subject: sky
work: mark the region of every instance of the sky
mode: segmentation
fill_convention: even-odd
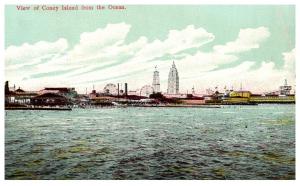
[[[105,85],[109,83],[128,83],[129,90],[137,90],[146,85],[152,85],[154,67],[157,66],[160,73],[161,90],[166,93],[169,71],[174,60],[178,70],[180,93],[190,92],[194,86],[196,93],[205,93],[206,89],[218,87],[221,92],[225,87],[230,88],[248,90],[255,93],[259,93],[278,90],[286,78],[290,85],[295,86],[295,7],[286,5],[150,5],[126,5],[126,10],[106,10],[50,11],[36,10],[20,11],[13,5],[6,5],[5,10],[5,79],[19,87],[25,90],[39,90],[48,86],[56,87],[60,86],[75,87],[79,93],[85,93],[86,87],[90,92],[94,86],[97,91],[102,91]]]

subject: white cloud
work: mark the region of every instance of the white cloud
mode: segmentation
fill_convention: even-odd
[[[54,42],[51,42],[41,41],[31,45],[32,44],[24,43],[23,45],[19,46],[10,46],[6,49],[5,54],[5,62],[6,66],[13,65],[21,63],[24,64],[32,62],[32,60],[41,58],[45,56],[48,56],[52,54],[58,54],[64,52],[68,47],[68,43],[66,39],[61,38]]]
[[[290,85],[294,85],[296,84],[295,79],[296,81],[296,70],[295,59],[296,51],[297,50],[293,49],[291,51],[283,53],[284,69],[283,69],[285,73],[284,74],[284,78],[288,80],[288,82]]]
[[[210,71],[218,67],[219,65],[224,64],[230,63],[235,61],[239,58],[237,56],[224,54],[213,52],[202,52],[200,51],[193,55],[186,55],[186,57],[181,59],[180,60],[176,62],[177,66],[181,69],[183,77],[192,77],[196,75],[201,72]]]
[[[205,29],[201,28],[195,28],[194,25],[190,25],[185,28],[186,29],[180,30],[170,30],[168,34],[168,37],[163,41],[157,39],[150,43],[149,43],[142,48],[136,55],[136,60],[140,61],[141,59],[145,59],[150,60],[155,58],[160,57],[166,54],[175,54],[186,49],[199,47],[214,40],[215,36],[211,33],[207,32]]]
[[[288,84],[294,86],[295,84],[294,68],[295,50],[290,51],[292,52],[283,53],[285,61],[285,68],[276,68],[275,62],[269,61],[262,61],[261,63],[252,61],[247,61],[243,62],[235,67],[212,71],[200,73],[197,77],[189,78],[181,80],[181,86],[182,90],[191,90],[191,86],[195,85],[196,90],[200,91],[205,94],[205,90],[209,87],[213,89],[217,85],[222,92],[225,86],[228,88],[233,86],[235,90],[239,90],[242,83],[243,90],[249,90],[255,93],[261,93],[271,91],[277,91],[284,82],[284,78],[288,80]],[[257,63],[259,65],[257,68]]]
[[[80,35],[80,40],[78,44],[74,46],[73,50],[69,52],[69,55],[71,59],[77,61],[82,59],[96,56],[100,56],[115,50],[111,50],[113,49],[124,43],[124,41],[131,27],[131,26],[125,23],[119,23],[117,24],[109,24],[104,28],[98,28],[96,31],[92,32],[85,32]]]
[[[272,90],[278,86],[273,83],[282,84],[284,77],[291,81],[295,78],[291,75],[294,70],[295,60],[295,49],[289,52],[283,53],[284,67],[276,70],[274,62],[262,62],[258,68],[254,68],[258,62],[251,61],[245,61],[236,66],[218,70],[221,65],[237,62],[238,58],[235,54],[257,48],[270,34],[267,28],[263,27],[252,29],[241,29],[237,39],[224,45],[216,45],[212,51],[204,52],[200,47],[214,40],[214,35],[201,28],[190,25],[181,30],[170,30],[165,40],[150,41],[145,37],[141,37],[131,43],[125,43],[125,39],[130,31],[131,26],[125,23],[117,24],[110,24],[93,32],[86,32],[81,34],[79,43],[68,49],[68,42],[64,39],[60,39],[55,42],[39,42],[33,45],[25,44],[18,46],[11,46],[6,49],[5,64],[6,79],[27,89],[40,89],[46,86],[75,86],[77,90],[85,91],[85,87],[92,87],[93,83],[101,91],[106,83],[128,82],[130,89],[134,90],[146,84],[151,84],[154,66],[158,65],[161,82],[161,89],[166,91],[168,74],[172,61],[167,56],[181,56],[175,62],[179,71],[181,92],[185,92],[195,86],[196,90],[203,91],[207,88],[217,86],[221,87],[234,85],[236,89],[241,82],[247,88],[257,92],[268,89]],[[185,49],[196,49],[195,54],[186,54]]]
[[[273,90],[276,88],[276,84],[274,87],[274,82],[277,82],[278,84],[282,83],[282,72],[278,71],[274,68],[274,62],[262,62],[261,66],[257,69],[252,69],[257,62],[250,61],[246,61],[234,67],[202,73],[197,77],[190,78],[181,80],[181,85],[182,90],[191,90],[193,84],[195,86],[196,90],[202,92],[200,93],[205,93],[205,90],[208,88],[214,89],[214,87],[218,86],[220,91],[224,91],[223,87],[231,88],[232,86],[236,90],[240,90],[240,85],[242,82],[243,90],[251,90],[252,92],[256,92],[260,93],[269,90]],[[188,84],[190,86],[184,86]]]
[[[24,79],[29,79],[32,74],[44,72],[49,72],[50,68],[50,64],[54,60],[61,59],[68,47],[68,43],[66,39],[61,38],[54,42],[41,41],[34,44],[30,44],[26,43],[20,46],[10,46],[6,49],[5,54],[5,75],[6,79],[16,83],[25,84],[31,88],[34,84],[30,81],[24,81]],[[40,65],[43,65],[47,68],[41,69],[39,68]],[[58,70],[59,66],[55,66],[55,70]],[[39,83],[40,85],[42,81],[40,79]]]
[[[238,53],[248,51],[252,49],[256,49],[259,48],[261,43],[270,36],[270,33],[268,28],[264,27],[260,27],[256,28],[253,28],[241,29],[239,33],[238,38],[234,41],[229,42],[224,45],[220,45],[214,46],[214,50],[221,53]]]
[[[196,28],[191,25],[182,30],[171,30],[168,35],[167,39],[162,41],[158,40],[149,43],[147,38],[141,37],[137,40],[131,43],[127,44],[120,42],[116,45],[115,44],[106,46],[106,45],[99,47],[96,53],[95,52],[91,55],[87,55],[85,58],[81,58],[81,62],[79,62],[84,68],[69,73],[77,77],[78,83],[82,84],[96,79],[100,80],[111,79],[116,79],[117,75],[123,77],[130,74],[130,73],[140,71],[147,68],[153,68],[155,65],[151,60],[171,53],[174,54],[183,50],[201,46],[208,42],[212,41],[214,38],[213,34],[207,32],[201,28]],[[126,36],[123,36],[118,39],[124,40]],[[69,53],[72,58],[72,55],[74,50]],[[111,66],[108,68],[102,68],[100,67]],[[100,32],[106,32],[106,28]],[[125,29],[126,34],[129,29]],[[80,44],[75,46],[77,49]],[[122,24],[122,27],[127,27]],[[118,30],[122,31],[120,27]],[[108,32],[112,32],[110,29]],[[90,34],[94,36],[94,33]],[[73,60],[79,60],[77,58]],[[78,66],[78,61],[76,63]]]
[[[294,49],[289,52],[287,52],[283,53],[284,67],[286,70],[294,74],[295,72],[295,49]]]

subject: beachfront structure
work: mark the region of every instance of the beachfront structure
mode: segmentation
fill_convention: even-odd
[[[179,77],[177,69],[175,65],[174,60],[172,66],[170,69],[168,79],[168,85],[167,94],[179,94]]]
[[[159,71],[157,70],[157,66],[155,66],[155,70],[153,74],[153,81],[152,85],[154,90],[154,93],[156,93],[160,92],[160,84],[159,75]]]
[[[37,92],[33,91],[25,91],[19,87],[17,90],[11,91],[9,88],[9,83],[7,80],[5,83],[5,106],[13,105],[26,104],[30,104],[32,98],[38,95]]]
[[[232,91],[229,93],[229,97],[235,97],[246,98],[250,98],[251,94],[251,92],[249,91],[245,91],[241,90],[239,91]]]
[[[37,106],[64,106],[70,104],[70,103],[66,97],[62,95],[54,93],[49,92],[47,93],[46,93],[39,95],[36,96],[31,99],[31,104]]]
[[[40,95],[48,93],[52,93],[64,96],[68,98],[72,98],[77,96],[78,95],[75,89],[76,88],[62,87],[45,87],[45,88],[39,91],[38,92],[39,96]]]
[[[11,91],[7,94],[5,94],[5,103],[6,105],[13,104],[30,104],[32,98],[38,95],[36,92],[32,91],[22,91],[24,92],[18,91]]]
[[[230,91],[229,97],[223,97],[222,99],[222,103],[227,104],[233,104],[240,103],[238,104],[245,103],[253,103],[257,104],[262,103],[295,103],[295,96],[291,94],[287,95],[271,95],[257,94],[253,94],[249,91],[232,91],[231,93]]]
[[[139,94],[139,89],[135,90],[129,90],[128,93],[129,97],[131,95],[136,95],[137,97],[140,93]]]
[[[287,83],[287,81],[285,78],[284,85],[279,87],[280,96],[281,95],[286,95],[287,96],[288,94],[289,96],[292,88],[292,86],[289,86]]]

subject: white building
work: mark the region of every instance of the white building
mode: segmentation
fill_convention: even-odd
[[[179,94],[179,77],[177,69],[175,65],[174,60],[172,66],[170,69],[168,79],[168,86],[167,93],[170,94]]]
[[[279,87],[280,96],[281,95],[290,95],[291,89],[292,91],[292,86],[290,86],[287,84],[287,80],[285,78],[284,85]]]
[[[154,90],[154,93],[156,93],[160,92],[160,86],[159,73],[157,69],[157,66],[155,66],[155,70],[153,74],[153,81],[152,86]]]

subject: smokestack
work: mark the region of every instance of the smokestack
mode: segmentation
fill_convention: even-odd
[[[128,92],[127,87],[127,83],[125,83],[125,95],[126,97]]]
[[[9,94],[9,81],[6,81],[5,84],[5,94]]]
[[[117,87],[117,94],[119,98],[119,91],[120,93],[119,84],[118,82]]]

